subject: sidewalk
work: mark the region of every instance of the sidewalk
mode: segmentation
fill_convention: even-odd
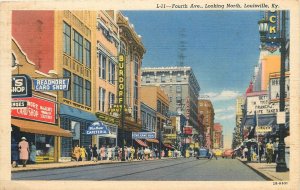
[[[88,166],[104,164],[124,163],[136,162],[147,161],[153,161],[157,159],[149,159],[147,160],[138,160],[126,161],[124,162],[120,161],[102,160],[103,161],[98,160],[97,162],[91,161],[77,161],[79,162],[73,161],[67,162],[49,163],[33,164],[29,164],[24,167],[21,165],[20,165],[16,168],[12,168],[11,171],[12,172],[28,171],[41,170],[53,169],[62,168],[68,168],[84,166]],[[161,159],[170,159],[166,157]]]
[[[274,181],[288,181],[289,179],[289,171],[287,172],[276,172],[276,163],[267,164],[267,163],[248,162],[247,163],[247,159],[236,158],[239,160],[257,173],[263,177],[269,180]]]

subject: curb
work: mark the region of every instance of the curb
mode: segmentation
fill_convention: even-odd
[[[61,166],[58,166],[46,168],[35,168],[23,170],[14,170],[16,171],[11,170],[11,173],[26,172],[36,171],[43,170],[59,169],[72,168],[80,167],[91,166],[99,165],[114,164],[122,164],[136,162],[142,162],[143,160],[133,160],[135,161],[125,162],[120,161],[116,162],[108,162],[104,163],[98,162],[97,164],[97,162],[92,164],[80,165]],[[156,161],[156,159],[152,159],[154,160],[144,160],[145,161]],[[168,160],[164,158],[165,159],[159,159],[162,160]],[[173,158],[169,158],[167,159],[171,159]]]
[[[239,159],[236,160],[238,160],[252,170],[256,173],[263,178],[268,181],[278,181],[264,174],[258,170],[253,168],[254,167],[249,166],[246,162]]]

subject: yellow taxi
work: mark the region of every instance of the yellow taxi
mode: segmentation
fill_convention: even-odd
[[[223,152],[223,151],[219,149],[214,149],[213,152],[216,157],[221,157]]]

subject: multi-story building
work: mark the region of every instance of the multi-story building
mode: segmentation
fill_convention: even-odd
[[[167,120],[169,120],[168,112],[169,108],[169,99],[167,94],[158,86],[143,86],[140,88],[141,94],[141,100],[150,107],[154,109],[156,112],[156,127],[155,131],[157,132],[157,136],[158,138],[160,134],[170,134],[174,132],[172,131],[177,131],[168,123],[171,123]]]
[[[201,127],[202,127],[201,131],[204,131],[205,142],[204,146],[211,148],[212,148],[213,142],[213,137],[214,121],[214,115],[215,115],[213,106],[211,101],[209,100],[200,99],[199,101],[198,99],[198,106],[199,122]]]
[[[17,101],[27,101],[27,107],[15,108],[11,109],[11,136],[12,142],[18,142],[23,137],[25,137],[31,146],[35,145],[37,153],[35,163],[58,162],[59,146],[57,140],[61,137],[71,137],[72,133],[69,131],[61,129],[58,125],[57,110],[57,94],[54,92],[43,92],[32,90],[32,94],[27,97],[12,98],[12,102]],[[15,40],[13,38],[12,43],[12,75],[27,76],[30,83],[32,79],[43,78],[49,78],[51,76],[40,71],[36,70],[36,64],[30,61],[28,57]],[[31,89],[30,85],[27,88],[28,93]]]
[[[92,137],[84,133],[88,125],[97,119],[94,114],[92,98],[94,99],[92,90],[93,70],[95,66],[96,56],[95,26],[96,20],[96,12],[90,11],[64,11],[13,11],[12,18],[12,36],[17,42],[28,57],[35,65],[35,69],[52,77],[59,78],[66,77],[70,78],[70,87],[69,91],[56,91],[58,106],[58,122],[61,128],[72,131],[73,138],[61,137],[57,138],[59,160],[70,160],[72,153],[72,148],[77,144],[87,146],[92,143]]]
[[[213,148],[220,149],[218,148],[223,148],[222,141],[223,130],[223,126],[219,123],[215,123],[214,125],[213,136]]]
[[[141,36],[136,33],[133,26],[129,21],[128,17],[125,16],[120,12],[109,11],[109,14],[117,20],[117,24],[119,28],[119,32],[120,44],[119,53],[125,55],[125,100],[125,105],[131,112],[131,116],[125,118],[125,124],[124,129],[118,128],[118,134],[124,134],[126,142],[132,142],[132,131],[141,131],[142,127],[141,122],[141,110],[140,112],[141,104],[140,92],[141,80],[141,68],[143,56],[146,50],[145,49],[141,39]],[[118,138],[119,142],[122,139]]]
[[[97,59],[95,67],[95,87],[93,92],[95,93],[95,107],[96,115],[108,128],[111,134],[107,135],[97,135],[94,143],[100,147],[103,145],[108,145],[112,146],[116,145],[117,135],[117,131],[119,123],[115,113],[110,112],[110,109],[115,105],[117,98],[117,79],[118,61],[117,57],[118,57],[119,50],[118,48],[120,43],[119,34],[119,28],[117,24],[116,17],[110,14],[110,11],[97,11],[97,30],[96,34],[97,52]]]
[[[199,134],[198,118],[198,108],[197,110],[199,91],[200,91],[200,87],[191,67],[158,67],[156,68],[142,68],[142,85],[146,86],[149,85],[155,85],[159,86],[168,94],[170,103],[170,107],[169,108],[171,112],[176,112],[180,114],[184,114],[188,121],[187,125],[191,126],[196,129]],[[198,134],[194,134],[196,138],[198,138]]]

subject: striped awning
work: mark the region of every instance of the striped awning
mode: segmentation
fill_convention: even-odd
[[[158,143],[160,142],[156,139],[146,139],[146,141],[153,143]]]
[[[138,144],[142,146],[147,147],[148,145],[141,140],[137,139],[134,140],[138,143]]]

